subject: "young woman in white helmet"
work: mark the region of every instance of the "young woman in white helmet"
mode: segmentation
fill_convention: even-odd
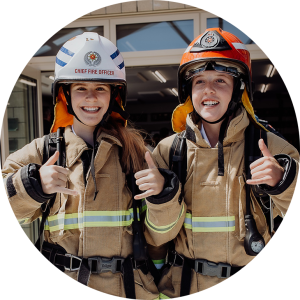
[[[171,240],[168,261],[158,288],[164,298],[178,297],[204,290],[224,280],[238,271],[253,259],[263,248],[270,239],[273,232],[273,220],[277,215],[284,216],[289,206],[295,187],[298,171],[299,153],[290,143],[268,131],[257,121],[249,97],[252,101],[251,63],[249,52],[243,43],[235,36],[218,28],[210,28],[195,39],[184,52],[178,72],[178,89],[180,105],[174,110],[172,118],[173,130],[181,134],[169,137],[160,142],[153,153],[158,165],[163,168],[177,169],[176,173],[184,186],[177,202],[172,198],[173,204],[153,202],[151,197],[147,198],[146,237],[153,245],[159,246]],[[258,148],[258,155],[254,152],[253,148]],[[259,137],[265,137],[267,144]],[[256,187],[250,192],[250,186]],[[269,201],[262,203],[262,198]]]
[[[89,32],[76,36],[64,44],[58,53],[56,59],[53,92],[55,104],[55,117],[51,131],[57,135],[37,139],[8,157],[2,170],[9,199],[16,217],[24,223],[29,223],[41,216],[41,233],[44,229],[44,242],[41,247],[42,254],[57,267],[68,275],[82,283],[100,291],[117,296],[142,299],[156,299],[159,294],[150,271],[154,269],[148,258],[139,227],[138,219],[142,217],[145,206],[135,207],[139,201],[134,201],[132,195],[134,189],[133,180],[130,175],[145,168],[145,149],[143,140],[137,131],[127,126],[127,114],[124,109],[126,98],[126,85],[124,61],[118,49],[107,39],[95,33]],[[153,195],[160,193],[164,187],[164,178],[156,168],[152,176]],[[51,154],[51,147],[57,143],[57,151]],[[149,164],[154,164],[148,153],[146,157]],[[63,161],[55,166],[57,160]],[[39,240],[36,247],[40,248]]]

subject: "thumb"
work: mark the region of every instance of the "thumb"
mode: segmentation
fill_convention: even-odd
[[[50,166],[55,164],[55,163],[58,159],[59,155],[59,151],[57,151],[54,153],[55,154],[51,156],[44,165],[45,166]]]
[[[259,147],[264,157],[273,157],[273,155],[271,154],[269,150],[265,144],[265,143],[263,139],[260,139],[258,143],[259,143]]]
[[[145,159],[148,165],[149,169],[156,169],[156,166],[149,152],[147,151],[145,154]]]

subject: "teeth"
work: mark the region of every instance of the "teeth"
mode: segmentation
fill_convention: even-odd
[[[82,107],[83,110],[88,111],[93,111],[91,112],[97,111],[101,108],[97,107]]]
[[[207,101],[203,102],[203,105],[210,106],[211,106],[215,105],[219,103],[218,101]]]

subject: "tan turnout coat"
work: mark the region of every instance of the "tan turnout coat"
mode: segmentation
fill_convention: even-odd
[[[69,196],[65,194],[57,194],[55,202],[45,226],[45,241],[60,245],[69,253],[77,256],[84,257],[100,256],[109,258],[115,256],[126,258],[133,253],[132,246],[132,228],[131,224],[133,218],[131,193],[125,182],[125,175],[122,171],[119,159],[119,148],[121,144],[118,139],[102,132],[97,140],[100,144],[95,159],[95,171],[98,193],[94,202],[94,182],[89,170],[87,177],[87,185],[84,185],[81,155],[88,147],[82,139],[72,133],[70,126],[65,129],[66,155],[66,167],[70,170],[68,184],[68,188],[77,190],[79,194],[75,196]],[[24,187],[21,177],[22,170],[30,163],[42,165],[44,138],[38,138],[20,150],[10,155],[7,159],[2,170],[5,181],[12,175],[12,183],[16,193],[8,192],[10,203],[17,218],[25,222],[30,222],[41,216],[41,204],[29,196]],[[117,296],[125,297],[123,278],[121,273],[108,272],[99,274],[91,274],[88,286],[100,291]],[[154,299],[158,297],[158,291],[150,274],[145,275],[139,270],[134,270],[136,297],[140,299]],[[77,272],[64,271],[72,278],[77,279]]]
[[[157,246],[167,242],[175,236],[175,243],[176,251],[186,257],[196,259],[205,259],[209,261],[227,263],[234,266],[244,266],[252,260],[254,256],[248,256],[244,249],[245,225],[244,220],[246,191],[245,187],[244,148],[244,133],[249,121],[246,111],[242,108],[230,123],[223,143],[224,147],[224,160],[225,172],[224,176],[218,176],[218,148],[211,148],[203,138],[199,129],[201,125],[196,126],[188,115],[187,124],[195,132],[196,142],[187,140],[187,178],[184,187],[184,203],[180,204],[174,199],[168,203],[161,204],[152,204],[147,201],[146,234],[147,240]],[[168,297],[179,297],[182,267],[172,267],[165,271],[158,287],[160,292]],[[284,153],[296,160],[298,175],[298,167],[299,155],[296,149],[287,142],[272,133],[267,133],[268,147],[272,155]],[[288,209],[295,187],[297,175],[291,185],[283,193],[271,197],[275,204],[274,217],[278,214],[284,215]],[[169,152],[175,135],[162,140],[152,154],[161,168],[169,168]],[[217,277],[204,276],[193,271],[192,275],[190,292],[194,293],[208,288],[224,280]],[[271,239],[265,217],[256,199],[252,197],[253,208],[252,212],[258,229],[266,243]]]

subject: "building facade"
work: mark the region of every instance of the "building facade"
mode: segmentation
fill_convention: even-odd
[[[86,31],[92,31],[104,36],[116,44],[124,57],[128,84],[128,97],[126,109],[131,114],[131,119],[137,127],[146,130],[155,142],[161,138],[172,133],[171,122],[171,115],[178,103],[177,94],[177,70],[183,53],[190,42],[207,28],[214,27],[220,27],[238,36],[247,47],[251,55],[253,70],[253,80],[255,84],[253,105],[259,117],[266,120],[286,137],[289,142],[299,149],[299,137],[295,112],[289,95],[281,78],[273,64],[254,41],[227,21],[203,10],[188,5],[167,1],[146,0],[121,3],[105,7],[85,15],[71,23],[52,36],[47,42],[38,49],[20,76],[9,99],[3,122],[1,144],[1,159],[3,163],[9,154],[21,148],[33,139],[49,133],[49,126],[53,119],[53,102],[51,92],[51,86],[53,82],[55,57],[61,46],[70,38]],[[33,242],[37,237],[37,223],[22,227]]]

